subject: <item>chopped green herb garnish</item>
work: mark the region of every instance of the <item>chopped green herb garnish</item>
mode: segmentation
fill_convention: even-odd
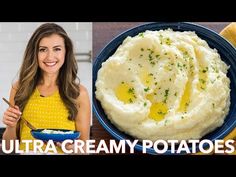
[[[166,38],[165,42],[167,45],[171,45],[171,42],[170,38]]]
[[[188,105],[189,107],[189,102],[185,103],[186,108]]]
[[[208,71],[208,67],[207,67],[201,71],[204,73],[206,73]]]
[[[166,103],[167,99],[168,99],[169,89],[167,89],[166,91],[165,89],[164,101],[162,102]]]
[[[147,75],[152,76],[153,76],[153,73],[150,73]]]
[[[167,118],[164,123],[165,127],[168,121]]]
[[[160,115],[163,115],[167,114],[161,111],[160,111],[156,113]]]
[[[142,32],[141,34],[140,32],[138,36],[143,37],[144,37],[144,33]]]
[[[206,81],[203,79],[199,79],[199,83],[200,81],[203,85]]]
[[[154,66],[155,64],[155,62],[153,61],[149,63]]]
[[[134,94],[134,88],[132,87],[133,88],[129,88],[128,93]]]
[[[147,92],[151,89],[148,87],[143,89],[145,90],[143,91]]]

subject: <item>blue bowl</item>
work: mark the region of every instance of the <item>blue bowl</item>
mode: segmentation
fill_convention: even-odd
[[[65,140],[70,139],[68,140],[73,140],[79,138],[80,134],[81,133],[77,131],[73,131],[73,133],[67,134],[54,134],[46,133],[42,133],[43,130],[46,130],[44,129],[38,129],[36,130],[31,130],[31,133],[34,138],[37,139],[44,141],[47,141],[52,140],[56,142],[63,142]],[[51,129],[49,130],[60,131],[67,132],[72,130],[60,129]]]
[[[211,48],[216,48],[218,51],[223,61],[228,65],[230,65],[228,72],[228,76],[231,82],[230,85],[231,90],[230,97],[231,102],[229,114],[227,116],[223,125],[212,132],[203,137],[202,139],[208,139],[214,141],[217,139],[222,139],[233,130],[236,126],[236,95],[234,91],[236,90],[236,51],[234,47],[226,40],[215,32],[205,27],[196,24],[190,23],[183,23],[149,23],[135,27],[131,29],[124,32],[116,37],[105,46],[95,60],[93,66],[93,110],[98,120],[105,129],[114,137],[118,140],[128,139],[130,140],[134,140],[134,138],[122,132],[113,125],[109,120],[102,107],[100,103],[95,96],[95,83],[97,79],[97,75],[98,71],[101,67],[101,64],[112,55],[127,36],[135,36],[141,32],[148,30],[158,30],[171,28],[175,31],[194,31],[202,39],[206,41]],[[138,143],[135,147],[136,150],[142,151],[142,144]],[[147,153],[156,154],[153,148],[149,148],[151,149],[147,149]],[[171,150],[167,150],[166,154],[171,154]]]

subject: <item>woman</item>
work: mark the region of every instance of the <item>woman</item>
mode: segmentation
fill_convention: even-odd
[[[63,28],[57,24],[51,23],[46,23],[42,25],[34,32],[29,41],[26,48],[22,65],[20,69],[19,80],[13,84],[10,94],[10,103],[16,106],[13,108],[9,108],[4,112],[3,123],[6,124],[6,129],[3,135],[3,139],[5,140],[8,147],[10,146],[10,140],[20,139],[21,140],[32,140],[33,138],[28,127],[21,121],[20,117],[21,115],[36,127],[44,129],[46,128],[67,129],[81,131],[80,139],[85,141],[89,139],[90,129],[90,111],[91,111],[88,93],[85,87],[81,85],[77,80],[77,64],[74,55],[72,42]],[[25,150],[25,145],[21,143],[19,148]],[[31,144],[31,149],[33,148]]]

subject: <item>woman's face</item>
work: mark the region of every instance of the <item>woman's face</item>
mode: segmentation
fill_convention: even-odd
[[[56,34],[55,34],[50,35],[50,36],[42,38],[40,42],[39,41],[38,60],[39,66],[44,73],[52,74],[56,74],[60,71],[59,70],[63,64],[64,63],[66,51],[65,46],[64,40],[61,36]]]

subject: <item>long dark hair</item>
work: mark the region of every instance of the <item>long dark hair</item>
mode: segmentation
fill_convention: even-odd
[[[60,69],[57,81],[61,98],[69,111],[69,115],[68,120],[74,120],[78,112],[76,100],[80,93],[79,88],[79,78],[77,81],[77,75],[78,67],[75,58],[73,50],[73,46],[72,42],[65,31],[62,27],[54,23],[45,23],[37,28],[31,37],[27,45],[24,55],[23,62],[20,69],[19,76],[18,85],[15,97],[14,96],[15,104],[19,106],[20,110],[23,111],[26,105],[28,100],[32,94],[36,87],[40,79],[40,69],[38,64],[38,60],[39,44],[43,37],[47,37],[53,34],[60,35],[64,40],[66,52],[65,59],[64,63]]]

